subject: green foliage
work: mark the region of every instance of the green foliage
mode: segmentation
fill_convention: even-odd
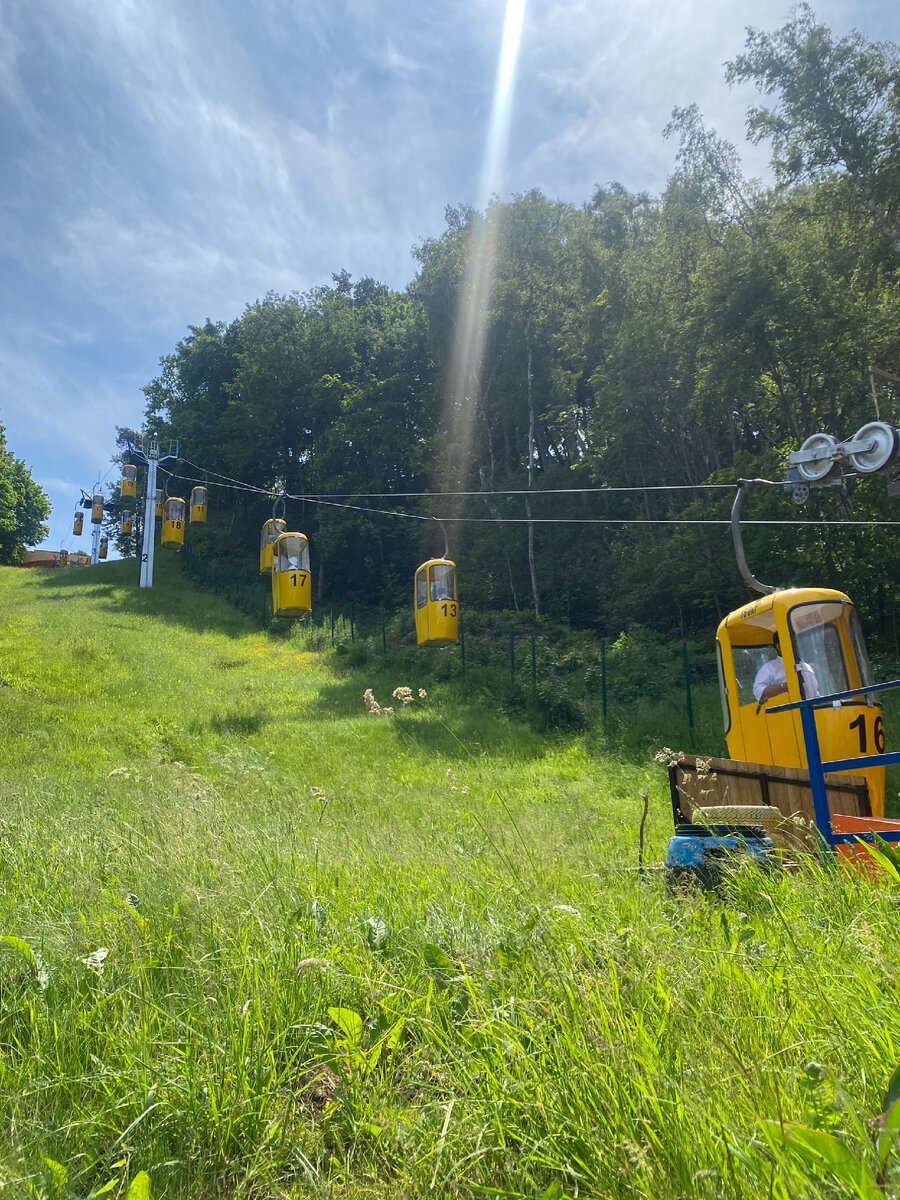
[[[26,548],[33,546],[44,539],[49,531],[45,522],[51,511],[50,503],[45,493],[33,480],[30,470],[22,460],[17,458],[7,447],[4,427],[0,423],[0,563],[9,564],[19,562]]]

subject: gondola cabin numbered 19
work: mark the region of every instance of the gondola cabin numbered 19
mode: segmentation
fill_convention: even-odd
[[[120,486],[120,495],[123,499],[128,498],[134,499],[137,494],[137,468],[133,465],[125,465],[122,469],[122,476]]]
[[[184,542],[185,516],[185,502],[183,498],[167,498],[164,505],[161,545],[180,551]]]
[[[421,565],[416,572],[414,590],[415,616],[417,645],[435,647],[456,644],[459,639],[459,605],[457,591],[455,563],[448,559],[432,559]]]
[[[723,714],[728,752],[734,760],[760,764],[804,768],[808,767],[799,710],[770,713],[766,710],[804,699],[850,691],[874,683],[857,614],[847,595],[830,589],[806,588],[775,591],[729,614],[716,631]],[[836,761],[885,751],[885,738],[881,706],[871,694],[861,694],[814,711],[822,761]],[[884,816],[885,778],[884,767],[870,767],[857,773],[866,777],[872,816]]]
[[[308,540],[301,532],[282,532],[276,539],[272,548],[272,582],[273,616],[277,618],[303,620],[311,611],[311,578]]]

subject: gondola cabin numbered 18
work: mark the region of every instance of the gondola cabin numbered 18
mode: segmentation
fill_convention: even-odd
[[[131,535],[133,532],[133,516],[132,512],[126,510],[122,512],[121,519],[121,533],[124,535]]]
[[[416,572],[414,590],[415,616],[417,645],[435,647],[456,644],[459,639],[459,605],[457,591],[455,563],[448,559],[432,559],[421,565]]]
[[[311,613],[311,578],[308,540],[302,533],[284,532],[279,534],[272,548],[272,582],[273,616],[279,618],[301,620]]]
[[[874,683],[857,614],[847,595],[829,589],[807,588],[775,591],[727,615],[717,630],[717,648],[724,723],[729,755],[738,761],[797,768],[807,768],[805,746],[798,710],[768,714],[767,709],[805,699],[844,692]],[[835,761],[884,751],[885,743],[881,706],[873,696],[861,694],[814,711],[822,761]],[[872,816],[884,815],[885,775],[882,766],[859,771],[867,780]]]
[[[183,498],[174,497],[166,499],[164,506],[161,540],[161,545],[180,551],[184,542],[185,514],[185,502]]]

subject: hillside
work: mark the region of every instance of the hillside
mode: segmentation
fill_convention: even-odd
[[[833,1132],[873,1162],[865,1120],[882,1111],[884,1089],[899,1058],[896,946],[900,923],[892,890],[814,871],[798,878],[737,874],[725,898],[670,894],[658,873],[636,874],[640,787],[651,786],[647,861],[660,861],[671,824],[663,769],[635,755],[619,759],[598,731],[546,739],[485,702],[460,702],[458,692],[351,668],[341,655],[305,652],[195,587],[161,554],[156,588],[139,592],[133,562],[58,572],[0,571],[0,761],[4,799],[0,837],[0,1111],[0,1185],[11,1195],[68,1196],[121,1195],[147,1171],[152,1196],[183,1197],[643,1196],[803,1195],[808,1181],[840,1170],[779,1147],[779,1135],[759,1118],[793,1120]],[[396,715],[366,715],[365,688]],[[850,1188],[847,1170],[834,1195],[879,1195]],[[389,695],[399,685],[413,689],[408,707]]]

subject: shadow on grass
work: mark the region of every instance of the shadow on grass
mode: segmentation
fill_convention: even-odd
[[[263,726],[270,723],[274,719],[271,713],[258,711],[254,712],[234,712],[213,718],[209,723],[209,728],[218,735],[234,735],[245,737],[258,733]]]
[[[140,588],[137,559],[125,559],[93,566],[43,571],[37,579],[41,592],[47,600],[76,602],[81,598],[98,601],[109,610],[149,617],[200,632],[216,632],[235,638],[261,630],[261,625],[222,597],[199,588],[181,569],[176,555],[162,552],[156,555],[153,588]]]
[[[391,696],[390,691],[367,671],[324,687],[320,690],[314,707],[305,710],[295,719],[328,721],[364,715],[363,692],[370,683],[380,704],[394,706],[395,717],[369,717],[374,721],[390,722],[399,740],[413,743],[424,752],[457,757],[461,754],[500,754],[514,758],[531,760],[543,756],[558,741],[534,732],[516,718],[485,705],[478,697],[468,697],[453,709],[452,696],[442,691],[440,703],[442,716],[428,711],[427,701],[414,701],[407,711]]]

